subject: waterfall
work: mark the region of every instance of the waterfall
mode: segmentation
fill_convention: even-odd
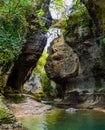
[[[52,16],[53,20],[59,20],[64,16],[62,15],[68,16],[66,15],[70,14],[70,8],[72,4],[72,1],[74,0],[63,0],[63,4],[64,2],[63,7],[61,7],[60,11],[56,9],[56,5],[52,2],[52,0],[51,1],[51,3],[49,7],[50,12]],[[46,51],[47,49],[50,45],[51,42],[60,35],[62,34],[62,29],[60,28],[53,28],[51,27],[48,32],[47,35],[47,44],[45,48]]]

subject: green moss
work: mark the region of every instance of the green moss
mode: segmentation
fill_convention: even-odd
[[[26,99],[24,95],[16,93],[17,94],[13,93],[14,94],[10,93],[12,94],[8,94],[7,93],[6,98],[8,98],[8,101],[16,103],[20,103],[25,101],[25,99]]]
[[[15,121],[15,119],[12,113],[6,108],[1,108],[0,106],[0,123],[5,124],[14,123]]]
[[[34,72],[35,77],[37,74],[40,74],[40,80],[42,88],[44,94],[41,93],[40,95],[40,93],[36,94],[35,93],[35,98],[39,100],[44,97],[46,96],[51,97],[51,92],[53,88],[51,85],[51,80],[48,78],[44,68],[44,66],[46,63],[46,59],[48,56],[47,52],[45,50],[42,55],[37,64],[36,69],[35,67],[33,74]]]
[[[12,122],[12,124],[16,122],[16,119],[13,115],[13,114],[8,108],[5,104],[4,99],[3,101],[3,97],[0,96],[0,123],[3,124],[11,124]]]
[[[73,34],[76,35],[76,31],[78,34],[78,27],[80,27],[84,28],[90,25],[90,23],[92,20],[89,14],[87,9],[86,8],[86,7],[81,4],[78,6],[80,7],[76,6],[78,8],[74,8],[76,9],[72,11],[72,12],[68,17],[67,23],[67,27],[66,27],[64,32],[64,36],[68,35],[70,32],[73,36]]]
[[[38,94],[34,94],[35,98],[35,100],[40,101],[46,96],[44,93],[36,93]]]
[[[6,82],[6,78],[5,75],[1,75],[3,76],[0,76],[0,92],[2,92],[3,93]]]

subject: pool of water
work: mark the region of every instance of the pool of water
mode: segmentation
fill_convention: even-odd
[[[69,114],[71,113],[67,113],[63,110],[59,109],[55,109],[49,112],[46,113],[48,114],[36,115],[34,118],[34,116],[22,118],[20,119],[23,124],[27,129],[28,127],[28,130],[105,130],[105,114],[100,112],[84,111],[79,111],[75,113]]]

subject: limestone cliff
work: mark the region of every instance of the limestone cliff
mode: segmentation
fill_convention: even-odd
[[[75,65],[74,63],[72,67],[70,65],[71,61],[71,57],[69,47],[73,49],[73,53],[75,52],[79,60],[79,69],[77,69],[77,73],[75,76],[75,71],[73,71],[73,77],[59,77],[59,81],[60,87],[58,88],[58,92],[59,91],[61,87],[65,91],[63,103],[66,104],[75,106],[79,104],[83,104],[84,103],[87,107],[90,105],[97,105],[102,104],[100,105],[105,105],[104,102],[105,98],[104,96],[105,76],[105,46],[103,40],[105,34],[104,31],[104,23],[105,11],[104,4],[105,6],[105,1],[101,0],[93,1],[95,0],[80,0],[85,4],[84,11],[79,13],[77,12],[79,11],[71,13],[67,22],[67,26],[65,30],[66,30],[64,34],[65,44],[64,43],[65,47],[68,43],[69,46],[64,50],[68,50],[67,54],[64,58],[60,55],[59,54],[54,52],[53,49],[54,48],[51,44],[52,53],[49,53],[50,55],[47,62],[47,66],[46,70],[50,78],[55,75],[53,78],[54,81],[57,82],[57,75],[59,76],[62,71],[62,68],[64,71],[63,65],[59,67],[59,63],[60,65],[64,59],[68,58],[64,64],[65,64],[67,72],[68,73],[70,69],[75,68],[76,63]],[[58,52],[62,51],[62,47],[57,46],[56,50]],[[60,57],[55,59],[51,58],[56,54],[56,57]],[[56,74],[54,67],[55,69],[56,67],[57,73]],[[56,61],[56,65],[52,63]],[[63,79],[65,82],[62,84]],[[65,54],[66,51],[62,52]],[[60,45],[63,42],[61,41]],[[51,65],[52,69],[50,67]],[[51,71],[52,75],[50,73]],[[59,46],[59,41],[58,44]],[[75,62],[75,57],[74,60]],[[47,68],[49,67],[50,69]]]
[[[35,23],[33,21],[37,20],[35,16],[29,16],[27,19],[28,22],[30,26],[35,24],[37,27],[38,28],[29,28],[29,30],[26,37],[26,42],[23,46],[22,51],[18,58],[14,61],[14,65],[9,76],[7,83],[7,87],[9,86],[13,88],[15,90],[21,90],[22,85],[24,84],[26,80],[28,80],[31,74],[33,69],[35,68],[36,64],[42,53],[47,42],[46,32],[45,30],[49,28],[51,24],[51,20],[52,20],[49,10],[49,8],[50,0],[44,0],[44,5],[42,1],[41,0],[37,6],[37,9],[43,9],[44,13],[44,16],[41,18],[39,19],[42,20],[45,24],[45,26],[43,28],[39,25],[40,24],[35,22]]]
[[[28,30],[25,39],[25,43],[23,44],[21,54],[17,57],[19,58],[14,58],[14,62],[12,61],[8,61],[8,63],[4,66],[0,63],[0,96],[1,94],[1,93],[4,94],[4,92],[6,97],[7,95],[7,93],[11,93],[15,92],[12,90],[21,90],[22,85],[24,84],[27,79],[29,79],[33,69],[35,68],[36,64],[42,53],[47,41],[46,32],[46,30],[50,27],[52,18],[51,17],[49,10],[49,8],[50,0],[43,0],[45,1],[39,0],[41,1],[37,1],[35,6],[35,10],[38,10],[43,9],[44,13],[44,15],[38,19],[39,18],[34,15],[25,15],[27,16],[26,18],[28,25]],[[7,103],[6,104],[3,100],[2,102],[1,96],[0,97],[0,129],[21,129],[19,130],[23,129],[21,125],[20,124],[16,124],[18,123],[13,114],[6,105]],[[41,25],[42,21],[44,25],[42,27]],[[16,99],[16,96],[11,99]],[[15,6],[18,7],[18,6],[19,5]],[[10,96],[9,94],[8,98]],[[18,100],[21,101],[21,99]],[[40,21],[41,23],[38,22]],[[23,9],[22,11],[24,11]],[[4,99],[5,101],[5,98]]]

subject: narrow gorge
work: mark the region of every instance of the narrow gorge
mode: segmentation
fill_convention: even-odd
[[[0,130],[10,129],[11,130],[56,130],[57,126],[61,130],[87,130],[86,126],[80,122],[81,126],[80,128],[79,121],[77,115],[82,121],[85,117],[89,126],[89,130],[105,130],[104,120],[105,114],[100,112],[105,112],[105,17],[105,0],[70,0],[72,1],[64,0],[26,0],[14,1],[6,0],[8,1],[2,0],[0,3],[0,48],[0,115]],[[94,122],[95,126],[92,128],[90,120]],[[97,120],[101,120],[101,124],[97,124]],[[76,124],[72,125],[74,119]],[[62,129],[60,124],[60,123],[62,124]]]

